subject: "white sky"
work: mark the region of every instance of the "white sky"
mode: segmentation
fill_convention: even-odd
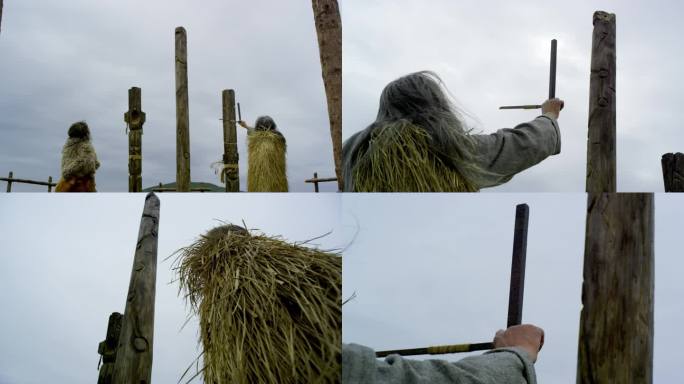
[[[680,69],[684,64],[680,38],[684,33],[684,25],[680,21],[684,8],[679,1],[637,1],[583,0],[568,2],[517,1],[433,0],[428,3],[405,0],[347,0],[340,3],[344,26],[343,47],[344,139],[363,129],[375,120],[380,93],[386,84],[398,77],[419,70],[434,70],[440,75],[459,105],[479,120],[476,131],[487,133],[533,119],[536,111],[498,111],[499,105],[540,104],[548,95],[548,80],[550,39],[558,39],[557,96],[566,101],[559,120],[562,136],[562,153],[517,176],[510,182],[491,191],[545,192],[583,192],[585,187],[589,81],[593,12],[599,9],[617,14],[617,165],[618,191],[663,191],[660,159],[663,153],[683,151],[681,125],[677,112],[684,100],[679,88]]]
[[[390,200],[377,195],[344,196],[343,224],[347,233],[357,233],[353,243],[345,252],[343,262],[343,294],[345,298],[356,292],[357,297],[343,307],[343,341],[359,343],[379,350],[424,347],[443,344],[491,341],[496,331],[506,327],[515,208],[515,204],[528,203],[530,210],[523,322],[537,324],[546,330],[546,342],[536,365],[539,383],[574,383],[577,363],[577,344],[580,310],[586,198],[584,194],[522,194],[438,195],[428,194],[419,199],[412,195],[398,195]],[[678,352],[681,342],[680,329],[684,316],[681,300],[684,290],[679,282],[681,269],[679,221],[684,213],[684,199],[680,195],[660,195],[656,196],[656,258],[654,383],[679,382],[681,359]],[[454,360],[462,358],[465,353],[430,357]]]
[[[210,165],[223,157],[221,90],[234,88],[244,119],[252,124],[259,115],[271,115],[287,139],[289,184],[292,191],[313,191],[312,185],[303,182],[317,171],[320,177],[334,177],[332,148],[313,12],[310,2],[238,1],[211,0],[195,3],[180,0],[139,2],[131,0],[73,0],[57,2],[48,0],[5,1],[0,42],[0,171],[4,177],[13,170],[14,177],[44,181],[51,175],[56,182],[60,173],[61,150],[71,123],[85,119],[90,125],[95,148],[102,164],[97,174],[98,191],[128,191],[128,143],[123,115],[128,108],[128,89],[133,86],[142,87],[142,109],[147,114],[143,138],[143,187],[175,181],[176,170],[174,46],[174,29],[182,25],[187,29],[191,163],[191,180],[221,184]],[[247,156],[245,131],[238,126],[241,185],[246,187]],[[43,187],[20,184],[12,187],[17,191],[44,191]],[[335,183],[322,183],[321,190],[336,191]]]
[[[116,311],[123,313],[145,195],[131,194],[63,195],[12,194],[0,198],[0,241],[3,245],[0,266],[0,383],[91,383],[97,381],[98,343],[105,338],[109,313]],[[333,231],[331,235],[315,241],[323,249],[341,249],[346,243],[339,224],[340,194],[296,194],[269,196],[252,194],[210,195],[203,194],[183,195],[161,194],[154,344],[153,383],[175,383],[197,355],[197,323],[194,319],[180,331],[188,313],[182,298],[178,297],[178,283],[172,283],[171,259],[163,260],[179,248],[191,244],[199,235],[220,224],[217,219],[240,224],[244,218],[249,228],[257,228],[269,235],[280,235],[291,241],[303,241]]]

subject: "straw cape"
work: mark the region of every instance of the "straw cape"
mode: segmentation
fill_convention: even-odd
[[[203,349],[204,366],[195,376],[201,373],[205,383],[336,383],[340,381],[341,336],[341,258],[338,254],[289,243],[280,238],[251,233],[241,226],[224,225],[211,230],[191,245],[178,251],[175,268],[179,276],[180,290],[200,320],[200,339]]]
[[[370,133],[370,139],[365,151],[359,151],[352,171],[354,188],[355,192],[474,192],[478,190],[457,170],[448,165],[449,161],[447,154],[436,152],[431,142],[433,139],[428,131],[405,120],[400,120],[393,123],[377,127]]]
[[[288,192],[288,185],[286,171],[286,143],[284,138],[281,133],[277,131],[255,130],[248,135],[248,174],[247,178],[248,188],[248,192]]]

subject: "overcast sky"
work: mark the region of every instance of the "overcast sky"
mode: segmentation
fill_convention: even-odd
[[[343,254],[343,295],[348,298],[355,292],[358,296],[343,307],[343,341],[364,344],[377,350],[426,347],[432,345],[491,341],[496,331],[506,327],[515,209],[516,204],[527,203],[530,209],[523,322],[539,325],[546,331],[545,344],[536,366],[539,383],[574,383],[577,363],[577,346],[580,313],[586,198],[583,194],[523,194],[435,195],[431,194],[417,200],[414,195],[396,195],[392,200],[376,195],[344,196],[343,222],[346,233],[356,233],[353,243]],[[655,209],[656,221],[655,250],[656,254],[654,383],[677,383],[681,377],[681,325],[684,321],[684,309],[681,304],[684,288],[680,285],[682,267],[679,223],[684,213],[684,199],[681,195],[656,195]],[[461,359],[464,353],[430,357],[451,360]]]
[[[678,112],[684,100],[680,87],[680,70],[684,63],[680,38],[684,33],[684,25],[680,20],[684,7],[679,1],[594,1],[584,0],[567,2],[517,1],[433,0],[428,3],[405,0],[348,0],[340,3],[344,23],[343,50],[344,139],[363,129],[375,119],[380,94],[385,85],[396,78],[418,70],[433,70],[440,75],[460,106],[477,118],[476,132],[491,133],[500,128],[511,127],[536,117],[536,111],[499,111],[498,106],[516,104],[541,104],[548,95],[548,80],[550,39],[558,39],[557,96],[566,101],[559,120],[562,137],[562,153],[516,176],[511,182],[490,191],[554,192],[585,191],[589,81],[593,12],[597,9],[617,13],[617,191],[663,191],[660,159],[663,153],[684,151],[684,141]]]
[[[108,318],[111,312],[118,311],[123,314],[145,195],[119,194],[76,195],[12,194],[0,197],[0,242],[3,246],[0,261],[0,384],[92,383],[97,381],[98,343],[105,338]],[[241,225],[243,219],[249,228],[257,228],[267,235],[280,235],[290,241],[305,241],[333,230],[329,236],[313,241],[323,249],[340,249],[349,242],[343,238],[339,217],[340,207],[338,194],[305,194],[269,196],[249,194],[213,195],[182,195],[162,194],[161,199],[156,295],[153,374],[153,383],[176,383],[184,371],[197,356],[197,320],[180,330],[188,313],[182,298],[178,296],[178,283],[173,283],[172,260],[163,260],[180,248],[191,244],[199,235],[220,224],[217,219]]]
[[[174,181],[176,173],[174,42],[174,27],[183,26],[187,29],[191,163],[191,181],[221,184],[210,165],[222,158],[221,90],[235,88],[243,119],[252,124],[259,115],[271,115],[288,140],[288,182],[292,191],[312,191],[314,187],[303,182],[317,171],[320,177],[334,177],[331,139],[311,2],[237,1],[204,0],[200,5],[186,1],[76,0],[57,2],[46,0],[5,1],[0,39],[0,174],[6,176],[12,170],[15,177],[45,181],[51,175],[56,182],[60,174],[61,150],[71,123],[85,119],[90,125],[95,148],[102,164],[96,179],[99,191],[128,191],[128,142],[123,114],[128,108],[127,90],[134,85],[142,88],[142,108],[147,115],[143,138],[143,187]],[[241,187],[246,189],[247,156],[245,131],[238,126]],[[43,187],[14,184],[15,191],[43,191]],[[321,190],[336,191],[335,183],[322,183]]]

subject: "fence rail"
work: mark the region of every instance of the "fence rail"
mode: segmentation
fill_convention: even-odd
[[[317,172],[314,172],[314,175],[312,179],[309,179],[305,180],[305,183],[313,183],[314,185],[314,190],[317,194],[319,191],[319,183],[324,182],[330,182],[337,181],[337,177],[325,178],[318,178],[318,176]]]
[[[48,192],[52,192],[52,188],[58,184],[52,182],[52,176],[48,176],[48,182],[25,179],[19,179],[13,177],[13,172],[10,171],[8,178],[0,177],[0,181],[4,181],[7,182],[7,187],[6,192],[9,193],[11,192],[13,182],[14,183],[21,183],[46,186],[48,187]]]

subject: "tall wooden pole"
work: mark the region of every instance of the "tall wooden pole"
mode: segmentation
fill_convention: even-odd
[[[665,188],[665,192],[684,192],[684,153],[668,153],[663,155],[661,161]]]
[[[592,40],[589,111],[587,154],[587,171],[586,188],[587,192],[616,192],[616,46],[616,30],[615,15],[600,11],[596,11],[593,16],[593,22],[594,26]]]
[[[588,196],[582,294],[582,306],[579,334],[577,383],[597,383],[612,382],[651,383],[653,358],[654,232],[654,209],[653,194],[616,194],[616,119],[615,80],[616,76],[615,31],[615,15],[598,11],[592,16],[594,25],[591,66],[587,176],[586,188]]]
[[[133,87],[128,90],[129,105],[129,109],[124,115],[124,119],[128,126],[129,144],[129,192],[142,192],[142,150],[141,152],[142,141],[143,125],[147,115],[142,111],[141,104],[141,89],[137,87]]]
[[[653,193],[630,194],[606,193],[602,194],[590,194],[586,222],[586,235],[583,273],[582,302],[583,306],[580,317],[577,383],[652,383],[654,312],[654,211]]]
[[[223,157],[225,182],[226,192],[239,192],[239,169],[238,165],[239,161],[237,142],[235,107],[235,95],[234,90],[230,89],[222,91],[222,114],[224,142],[224,153]]]
[[[175,67],[176,101],[177,133],[177,155],[176,160],[177,164],[176,187],[178,192],[186,192],[190,191],[190,155],[189,132],[189,113],[188,90],[187,63],[187,42],[186,31],[182,26],[175,29]]]
[[[0,31],[1,33],[1,28],[2,14],[3,4],[3,0],[0,0]]]
[[[337,0],[312,0],[312,3],[317,34],[322,72],[326,94],[329,117],[335,167],[338,184],[338,190],[342,192],[344,185],[341,169],[342,141],[342,30],[340,14]]]
[[[146,198],[139,231],[124,315],[121,328],[119,343],[116,354],[113,383],[117,384],[138,383],[150,384],[153,355],[153,342],[157,254],[160,201],[154,193],[149,193]]]

